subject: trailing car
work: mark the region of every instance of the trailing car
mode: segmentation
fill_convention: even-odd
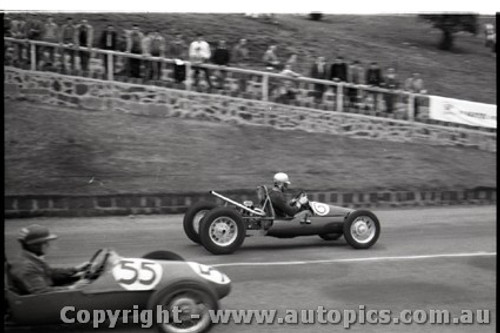
[[[5,294],[7,305],[7,320],[10,325],[19,325],[30,326],[48,324],[62,324],[61,311],[64,307],[70,305],[75,308],[90,311],[102,309],[112,311],[132,309],[137,311],[150,310],[157,315],[158,306],[170,313],[175,308],[178,313],[178,320],[154,320],[160,332],[203,332],[208,330],[212,324],[209,313],[210,310],[218,310],[219,300],[228,295],[231,288],[231,281],[225,274],[209,266],[185,261],[177,254],[167,251],[157,251],[149,253],[141,258],[123,258],[111,249],[99,249],[90,260],[91,265],[82,277],[88,282],[79,288],[27,295],[20,294],[11,283],[8,272],[9,265],[7,262],[7,274]]]
[[[357,249],[367,249],[376,243],[380,235],[380,222],[375,214],[367,210],[356,210],[308,200],[305,192],[300,192],[293,201],[305,196],[306,204],[302,205],[301,209],[311,211],[310,223],[303,223],[299,220],[292,218],[280,218],[276,215],[266,186],[258,186],[257,193],[259,203],[256,207],[251,200],[239,203],[214,191],[209,192],[223,201],[224,205],[220,206],[212,202],[199,202],[190,207],[185,214],[183,222],[184,231],[188,238],[194,242],[202,245],[213,254],[230,254],[237,250],[242,244],[246,236],[267,236],[281,238],[290,238],[301,236],[317,235],[325,240],[336,240],[344,236],[348,244]]]

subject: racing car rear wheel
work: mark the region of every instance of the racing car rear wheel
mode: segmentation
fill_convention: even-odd
[[[372,212],[363,210],[351,212],[344,223],[344,236],[348,244],[357,249],[366,249],[375,244],[379,237],[380,233],[380,224],[377,217]]]
[[[158,324],[158,330],[163,333],[195,333],[206,332],[210,327],[212,323],[210,318],[209,311],[217,311],[219,307],[218,301],[215,292],[200,283],[193,281],[175,283],[152,295],[148,303],[148,307],[158,316],[162,315],[162,319],[157,317],[155,322]],[[159,312],[158,306],[162,306]]]
[[[329,241],[338,240],[343,235],[340,233],[331,233],[327,234],[321,234],[318,236],[324,240]]]
[[[199,225],[201,221],[207,212],[218,206],[216,204],[211,202],[202,201],[196,203],[188,209],[184,216],[183,225],[185,233],[189,239],[198,244],[200,244],[199,229]]]
[[[212,210],[204,217],[200,224],[199,234],[202,245],[209,251],[214,254],[230,254],[237,250],[242,244],[246,235],[246,226],[240,214],[233,208],[221,207]]]

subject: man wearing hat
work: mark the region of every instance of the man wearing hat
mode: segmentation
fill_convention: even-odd
[[[35,294],[59,290],[66,290],[73,287],[67,285],[75,282],[80,279],[79,273],[88,268],[89,263],[85,263],[71,268],[53,268],[48,265],[44,257],[50,245],[50,241],[59,238],[54,234],[50,233],[49,228],[34,224],[22,229],[18,238],[22,247],[22,251],[19,260],[13,263],[10,269],[10,273],[14,287],[20,294]]]

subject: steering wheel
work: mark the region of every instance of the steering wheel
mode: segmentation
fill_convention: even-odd
[[[97,278],[103,271],[110,253],[110,250],[106,248],[102,248],[97,250],[94,254],[89,261],[89,266],[86,270],[82,275],[82,278],[92,280]]]
[[[302,196],[306,196],[306,195],[305,191],[300,191],[297,195],[290,200],[291,203],[294,203],[298,201]]]

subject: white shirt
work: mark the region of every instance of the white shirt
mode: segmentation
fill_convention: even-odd
[[[192,61],[199,62],[210,59],[211,55],[211,52],[209,44],[205,41],[194,41],[190,44],[189,51],[189,56]]]

